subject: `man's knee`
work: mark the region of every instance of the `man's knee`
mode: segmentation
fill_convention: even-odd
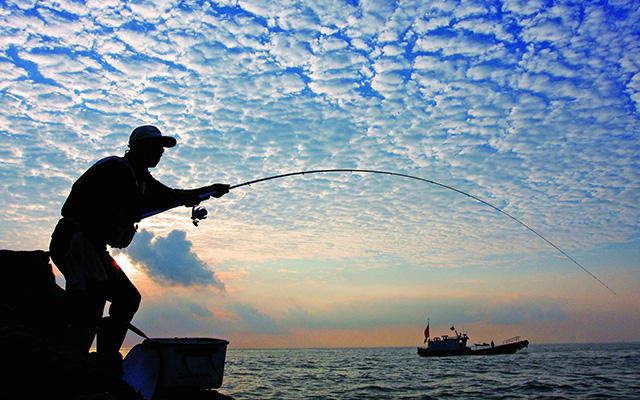
[[[141,295],[137,288],[133,287],[133,291],[131,294],[130,300],[131,308],[133,312],[134,315],[137,310],[138,310],[141,303],[142,296]]]
[[[127,323],[133,319],[133,317],[138,310],[141,303],[141,295],[135,286],[131,285],[124,291],[120,292],[118,297],[112,299],[109,311],[109,315],[120,321]]]

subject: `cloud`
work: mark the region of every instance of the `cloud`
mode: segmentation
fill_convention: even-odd
[[[241,321],[246,325],[250,332],[258,334],[284,334],[289,333],[287,329],[283,328],[281,324],[274,318],[266,314],[262,313],[252,305],[244,303],[234,303],[229,305],[229,309],[237,314]]]
[[[168,150],[153,175],[172,187],[195,187],[217,181],[235,183],[291,171],[320,168],[366,168],[402,172],[443,182],[499,205],[567,250],[588,251],[609,243],[627,242],[638,237],[640,178],[638,174],[640,88],[638,34],[640,12],[629,2],[552,5],[544,1],[509,0],[497,6],[458,1],[346,2],[312,0],[297,8],[278,1],[172,2],[62,1],[53,4],[44,2],[5,2],[0,11],[0,210],[0,243],[6,248],[46,248],[61,205],[74,180],[99,157],[124,153],[128,135],[137,124],[152,123],[179,138],[179,147]],[[346,269],[385,265],[385,256],[427,269],[483,262],[495,268],[503,257],[514,261],[552,250],[520,227],[462,196],[400,179],[345,174],[280,180],[241,188],[211,203],[210,218],[188,237],[170,230],[186,220],[181,209],[149,219],[130,249],[149,265],[149,275],[172,285],[210,285],[223,287],[205,263],[277,260],[340,260]],[[179,249],[168,256],[181,260],[166,266],[164,252],[172,243]],[[259,320],[258,305],[241,313]],[[537,312],[510,310],[512,314],[533,315]]]
[[[224,292],[224,284],[215,276],[214,272],[208,269],[206,263],[200,260],[192,250],[192,243],[186,239],[186,232],[174,230],[169,233],[167,237],[158,237],[154,239],[154,234],[144,229],[137,234],[132,243],[125,251],[132,261],[140,264],[152,279],[166,284],[170,286],[212,286]]]
[[[548,298],[525,298],[501,304],[490,305],[480,313],[493,324],[506,325],[513,325],[525,322],[552,321],[563,321],[568,319],[567,313],[562,308],[562,304],[556,300]]]
[[[443,297],[433,298],[428,297],[412,298],[376,298],[365,301],[343,301],[320,308],[310,308],[297,305],[291,307],[278,317],[269,315],[248,304],[230,304],[229,309],[237,314],[253,333],[286,334],[295,329],[369,329],[385,326],[395,326],[410,325],[430,319],[445,324],[467,324],[483,322],[499,325],[516,325],[526,322],[563,321],[569,318],[563,308],[564,304],[561,300],[544,297],[525,297],[496,300],[492,297],[473,296],[458,298]]]
[[[174,292],[167,292],[161,296],[149,299],[143,298],[140,309],[136,315],[133,323],[151,337],[162,337],[211,336],[212,332],[220,330],[220,321],[215,313],[204,303],[206,302],[201,293],[190,296],[184,292],[179,294]]]

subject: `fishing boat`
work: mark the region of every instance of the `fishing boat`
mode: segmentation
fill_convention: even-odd
[[[429,324],[425,330],[425,339],[426,347],[418,347],[417,350],[418,355],[426,357],[443,356],[482,355],[512,354],[528,346],[529,342],[527,340],[523,340],[518,336],[506,340],[500,345],[494,345],[493,341],[489,344],[485,343],[476,345],[472,347],[467,347],[467,342],[469,338],[466,333],[458,333],[452,325],[451,329],[456,335],[444,335],[431,339],[429,336]]]

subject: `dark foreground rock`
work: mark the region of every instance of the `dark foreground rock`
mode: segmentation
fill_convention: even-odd
[[[0,364],[4,372],[0,373],[0,399],[6,400],[35,399],[104,400],[141,400],[141,396],[106,365],[96,353],[80,352],[63,344],[65,299],[65,291],[56,284],[48,253],[44,251],[22,251],[0,250],[0,337]],[[214,391],[182,391],[178,393],[158,393],[157,399],[205,400],[233,399]]]
[[[0,350],[3,373],[0,388],[0,399],[95,399],[140,400],[140,396],[127,384],[105,367],[95,354],[89,354],[64,345],[63,340],[64,327],[65,291],[56,284],[48,253],[44,251],[20,251],[0,250]]]

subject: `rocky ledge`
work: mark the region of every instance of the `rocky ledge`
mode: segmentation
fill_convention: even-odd
[[[64,329],[65,291],[56,283],[48,253],[40,250],[26,251],[0,250],[0,345],[1,363],[3,372],[0,387],[0,399],[14,400],[25,399],[114,400],[142,400],[141,395],[104,365],[96,353],[84,353],[64,345],[62,340]],[[202,399],[212,400],[233,399],[214,391],[194,391],[159,394],[153,399],[170,399],[177,398],[189,400]]]

